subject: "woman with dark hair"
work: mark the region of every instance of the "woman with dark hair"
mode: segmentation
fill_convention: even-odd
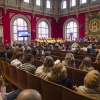
[[[49,74],[51,71],[51,69],[54,65],[54,61],[52,57],[48,56],[47,55],[42,66],[38,67],[35,73],[35,75],[41,77],[45,79],[47,79]]]
[[[80,71],[81,70],[89,71],[94,70],[94,67],[92,67],[91,62],[91,58],[87,57],[85,57],[79,67]]]
[[[70,79],[67,78],[67,72],[65,66],[64,68],[62,63],[58,63],[54,65],[52,69],[50,75],[49,73],[49,77],[48,80],[53,82],[64,86],[70,89],[73,89],[72,83]]]

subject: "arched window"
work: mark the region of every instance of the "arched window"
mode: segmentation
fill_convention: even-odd
[[[40,6],[41,2],[40,4],[40,0],[36,0],[36,5]]]
[[[62,3],[62,8],[65,9],[66,7],[66,0],[64,0]]]
[[[49,36],[49,26],[48,25],[45,21],[41,21],[38,25],[38,38],[43,38],[41,37],[45,38],[48,38]]]
[[[18,37],[18,31],[23,31],[28,30],[28,26],[26,21],[25,20],[21,18],[17,18],[13,23],[13,41],[23,41],[23,37]],[[27,37],[24,37],[24,40],[27,40]]]
[[[47,0],[46,2],[47,8],[50,8],[50,0]]]
[[[77,29],[78,29],[76,22],[72,21],[70,21],[70,22],[66,24],[65,29],[65,35],[68,41],[71,41],[76,39],[77,37],[78,39],[78,33]]]

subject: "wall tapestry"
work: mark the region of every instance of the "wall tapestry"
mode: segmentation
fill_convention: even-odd
[[[98,12],[87,13],[85,16],[85,35],[90,37],[91,36],[99,36],[100,38],[100,11]]]

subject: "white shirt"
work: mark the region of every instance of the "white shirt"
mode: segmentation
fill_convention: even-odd
[[[14,59],[11,63],[11,65],[17,66],[20,67],[22,66],[22,64],[18,59]]]

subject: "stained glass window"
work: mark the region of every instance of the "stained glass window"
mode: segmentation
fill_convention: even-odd
[[[64,0],[62,6],[64,10],[66,7],[66,1]]]
[[[50,0],[45,1],[47,2],[47,8],[50,8]]]
[[[29,0],[24,0],[24,2],[29,3]]]
[[[40,6],[40,0],[36,0],[36,5]]]
[[[71,21],[66,25],[65,29],[66,27],[65,31],[66,37],[68,41],[71,41],[76,39],[77,37],[77,26],[76,22],[72,21]]]
[[[27,23],[24,19],[20,18],[18,18],[14,21],[13,26],[13,40],[15,41],[19,41],[17,40],[23,41],[23,39],[23,37],[18,37],[18,31],[22,30],[23,31],[28,30],[27,26],[28,28]],[[27,37],[24,38],[26,41],[27,39]]]
[[[45,21],[41,21],[38,26],[38,38],[48,38],[49,36],[49,29],[48,25]]]

